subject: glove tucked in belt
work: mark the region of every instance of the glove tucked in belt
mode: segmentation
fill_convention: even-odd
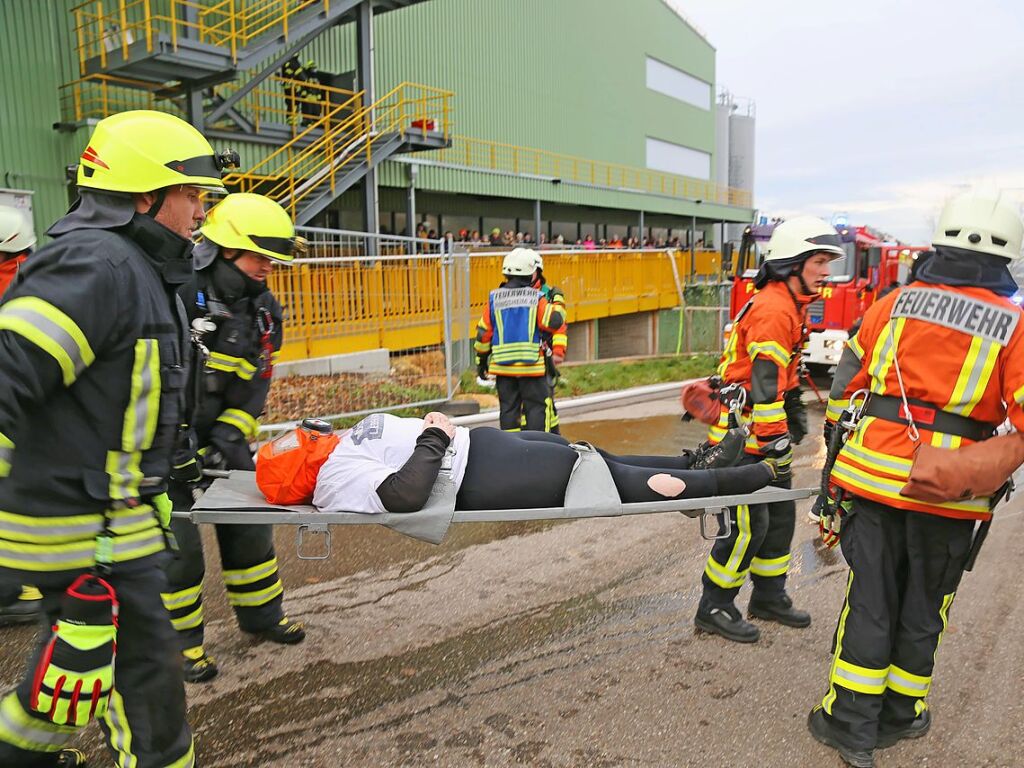
[[[106,581],[92,574],[82,574],[70,586],[62,599],[61,612],[34,672],[29,705],[55,724],[82,727],[94,717],[102,717],[106,712],[114,680],[118,603],[114,590]]]

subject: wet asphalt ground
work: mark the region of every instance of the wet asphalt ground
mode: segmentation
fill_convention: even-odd
[[[220,663],[221,675],[209,684],[187,687],[200,764],[205,768],[249,766],[517,766],[601,768],[615,766],[753,766],[840,767],[837,754],[813,741],[805,729],[806,713],[825,694],[832,632],[841,606],[847,573],[840,554],[822,548],[800,502],[789,588],[797,604],[813,613],[813,626],[801,631],[763,622],[761,642],[747,647],[694,631],[692,623],[709,544],[701,540],[697,521],[675,513],[561,523],[456,525],[442,546],[419,543],[374,525],[336,528],[333,557],[323,562],[297,560],[293,529],[278,528],[277,539],[289,615],[307,623],[308,639],[300,646],[285,648],[252,642],[236,630],[216,577],[215,547],[207,547],[207,647]],[[1024,766],[1016,738],[1024,713],[1022,701],[1024,616],[1016,573],[1024,559],[1024,507],[1019,496],[1002,508],[977,566],[961,585],[939,653],[930,703],[936,719],[928,737],[877,753],[877,766]],[[565,434],[620,453],[673,453],[702,439],[702,430],[680,423],[673,400],[584,416],[562,428]],[[14,683],[33,638],[31,629],[0,630],[0,684]],[[823,452],[820,440],[809,438],[795,453],[796,484],[816,485]],[[96,765],[108,765],[92,729],[84,742]],[[812,435],[819,434],[822,410],[812,405]]]

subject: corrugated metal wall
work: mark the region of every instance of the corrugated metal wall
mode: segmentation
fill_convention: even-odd
[[[456,133],[643,167],[645,162],[645,136],[651,136],[714,153],[714,111],[702,110],[645,88],[645,56],[650,55],[714,85],[714,49],[660,0],[438,0],[433,0],[375,18],[376,89],[379,94],[406,80],[455,91]],[[334,72],[354,69],[354,26],[348,25],[328,33],[307,49],[321,68]]]
[[[0,5],[0,186],[35,190],[33,205],[36,230],[39,235],[68,207],[68,193],[64,178],[64,166],[76,160],[82,148],[79,143],[85,139],[53,130],[51,126],[60,119],[59,86],[70,78],[72,18],[68,11],[74,0],[1,0]]]
[[[645,56],[650,55],[714,84],[714,49],[660,0],[434,0],[375,17],[376,90],[379,95],[405,80],[456,91],[454,117],[456,133],[635,166],[644,167],[647,135],[714,153],[714,112],[701,110],[645,88]],[[77,76],[73,50],[71,7],[79,0],[0,0],[0,185],[35,190],[36,229],[43,231],[68,205],[63,166],[76,161],[89,132],[86,127],[68,135],[50,128],[60,118],[59,86]],[[571,205],[588,205],[689,215],[687,204],[658,197],[562,185],[560,189],[544,181],[424,167],[417,184],[424,189],[465,194],[546,200]],[[350,23],[326,33],[303,53],[326,71],[350,71],[355,65],[355,25]],[[406,168],[392,161],[381,168],[381,184],[406,187]],[[254,145],[239,147],[248,166],[268,150]],[[709,219],[736,212],[705,204],[698,212]]]

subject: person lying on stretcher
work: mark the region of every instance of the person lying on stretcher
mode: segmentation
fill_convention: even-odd
[[[371,414],[345,433],[319,469],[312,502],[322,512],[346,511],[372,514],[417,512],[425,506],[446,455],[450,454],[452,478],[457,490],[456,510],[476,510],[562,507],[569,478],[578,454],[562,436],[541,432],[506,432],[486,427],[471,430],[454,426],[444,414],[430,413],[423,420],[382,414]],[[693,454],[678,456],[618,456],[597,449],[606,461],[622,502],[647,502],[754,492],[779,478],[780,468],[773,459],[745,466],[692,470]]]

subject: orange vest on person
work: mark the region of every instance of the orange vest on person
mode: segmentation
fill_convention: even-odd
[[[897,354],[907,399],[922,401],[940,410],[999,426],[1008,416],[1015,429],[1024,432],[1024,322],[1019,322],[1024,312],[1007,299],[983,288],[937,285],[915,282],[877,301],[867,312],[859,333],[846,344],[862,363],[840,398],[830,400],[827,416],[833,422],[855,392],[864,388],[875,394],[901,397],[893,353]],[[934,504],[918,501],[899,494],[908,479],[916,445],[910,438],[907,425],[871,416],[864,416],[840,453],[832,472],[832,482],[854,494],[892,507],[962,519],[986,519],[991,517],[988,497]],[[919,443],[951,449],[973,442],[967,438],[931,430],[918,422]]]
[[[717,370],[725,384],[741,384],[747,391],[748,397],[744,415],[752,414],[753,426],[745,447],[747,454],[760,454],[760,446],[787,432],[788,428],[783,402],[785,392],[800,385],[798,372],[800,351],[806,338],[805,314],[807,305],[818,298],[817,294],[809,296],[794,296],[784,281],[773,281],[757,292],[737,317]],[[750,394],[753,364],[761,356],[777,365],[778,373],[774,400],[768,403],[753,403]],[[713,445],[719,443],[728,429],[728,408],[722,405],[718,422],[709,428],[708,439]]]

